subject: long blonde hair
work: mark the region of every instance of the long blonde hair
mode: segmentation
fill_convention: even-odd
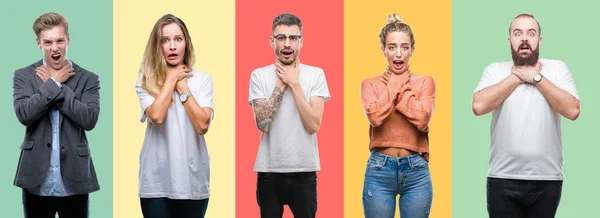
[[[143,76],[142,81],[142,88],[146,90],[151,96],[156,97],[162,88],[166,79],[167,63],[162,48],[162,28],[167,25],[173,23],[177,24],[181,29],[184,35],[186,46],[183,60],[184,64],[191,68],[195,62],[194,50],[191,38],[188,30],[184,22],[177,17],[171,14],[166,14],[159,19],[155,24],[150,35],[143,57],[139,73]]]

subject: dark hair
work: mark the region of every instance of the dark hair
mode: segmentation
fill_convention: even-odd
[[[272,27],[272,32],[274,32],[276,27],[280,25],[290,26],[297,25],[299,28],[301,34],[302,32],[302,24],[300,19],[296,16],[292,14],[280,14],[273,20]]]
[[[541,27],[539,23],[535,18],[533,15],[529,14],[522,13],[524,14],[520,14],[515,17],[511,23],[509,27],[509,35],[511,35],[511,30],[512,22],[513,24],[515,20],[519,18],[525,17],[530,18],[535,20],[538,26],[539,31],[538,35],[541,35]]]

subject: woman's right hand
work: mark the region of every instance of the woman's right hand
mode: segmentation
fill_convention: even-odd
[[[171,67],[167,68],[167,73],[166,71],[167,76],[167,80],[171,80],[172,81],[177,82],[185,78],[188,78],[193,76],[193,74],[189,72],[193,71],[186,65],[181,64],[176,67]]]
[[[382,76],[382,81],[383,81],[385,85],[387,85],[390,79],[391,75],[390,71],[389,70],[389,65],[384,72]]]

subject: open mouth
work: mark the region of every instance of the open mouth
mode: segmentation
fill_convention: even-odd
[[[281,54],[285,57],[289,57],[294,53],[293,50],[282,50]]]
[[[402,60],[394,60],[393,62],[394,68],[398,69],[402,69],[402,66],[403,68],[405,62]]]
[[[519,52],[524,51],[531,51],[531,46],[530,48],[529,44],[524,43],[520,45],[518,49]]]
[[[61,54],[55,54],[51,55],[51,58],[56,62],[58,62],[60,60],[61,56]]]
[[[167,56],[168,61],[169,60],[175,60],[178,56],[178,54],[174,53],[170,54]]]

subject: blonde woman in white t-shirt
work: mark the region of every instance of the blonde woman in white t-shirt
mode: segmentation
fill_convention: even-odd
[[[190,36],[186,26],[182,20],[168,13],[157,21],[150,35],[140,69],[140,76],[136,84],[136,89],[142,110],[141,122],[148,120],[146,132],[140,158],[139,183],[139,196],[144,217],[168,218],[173,217],[204,217],[208,203],[209,193],[209,158],[203,134],[207,132],[213,115],[212,78],[207,74],[191,68],[194,63],[194,50]]]

